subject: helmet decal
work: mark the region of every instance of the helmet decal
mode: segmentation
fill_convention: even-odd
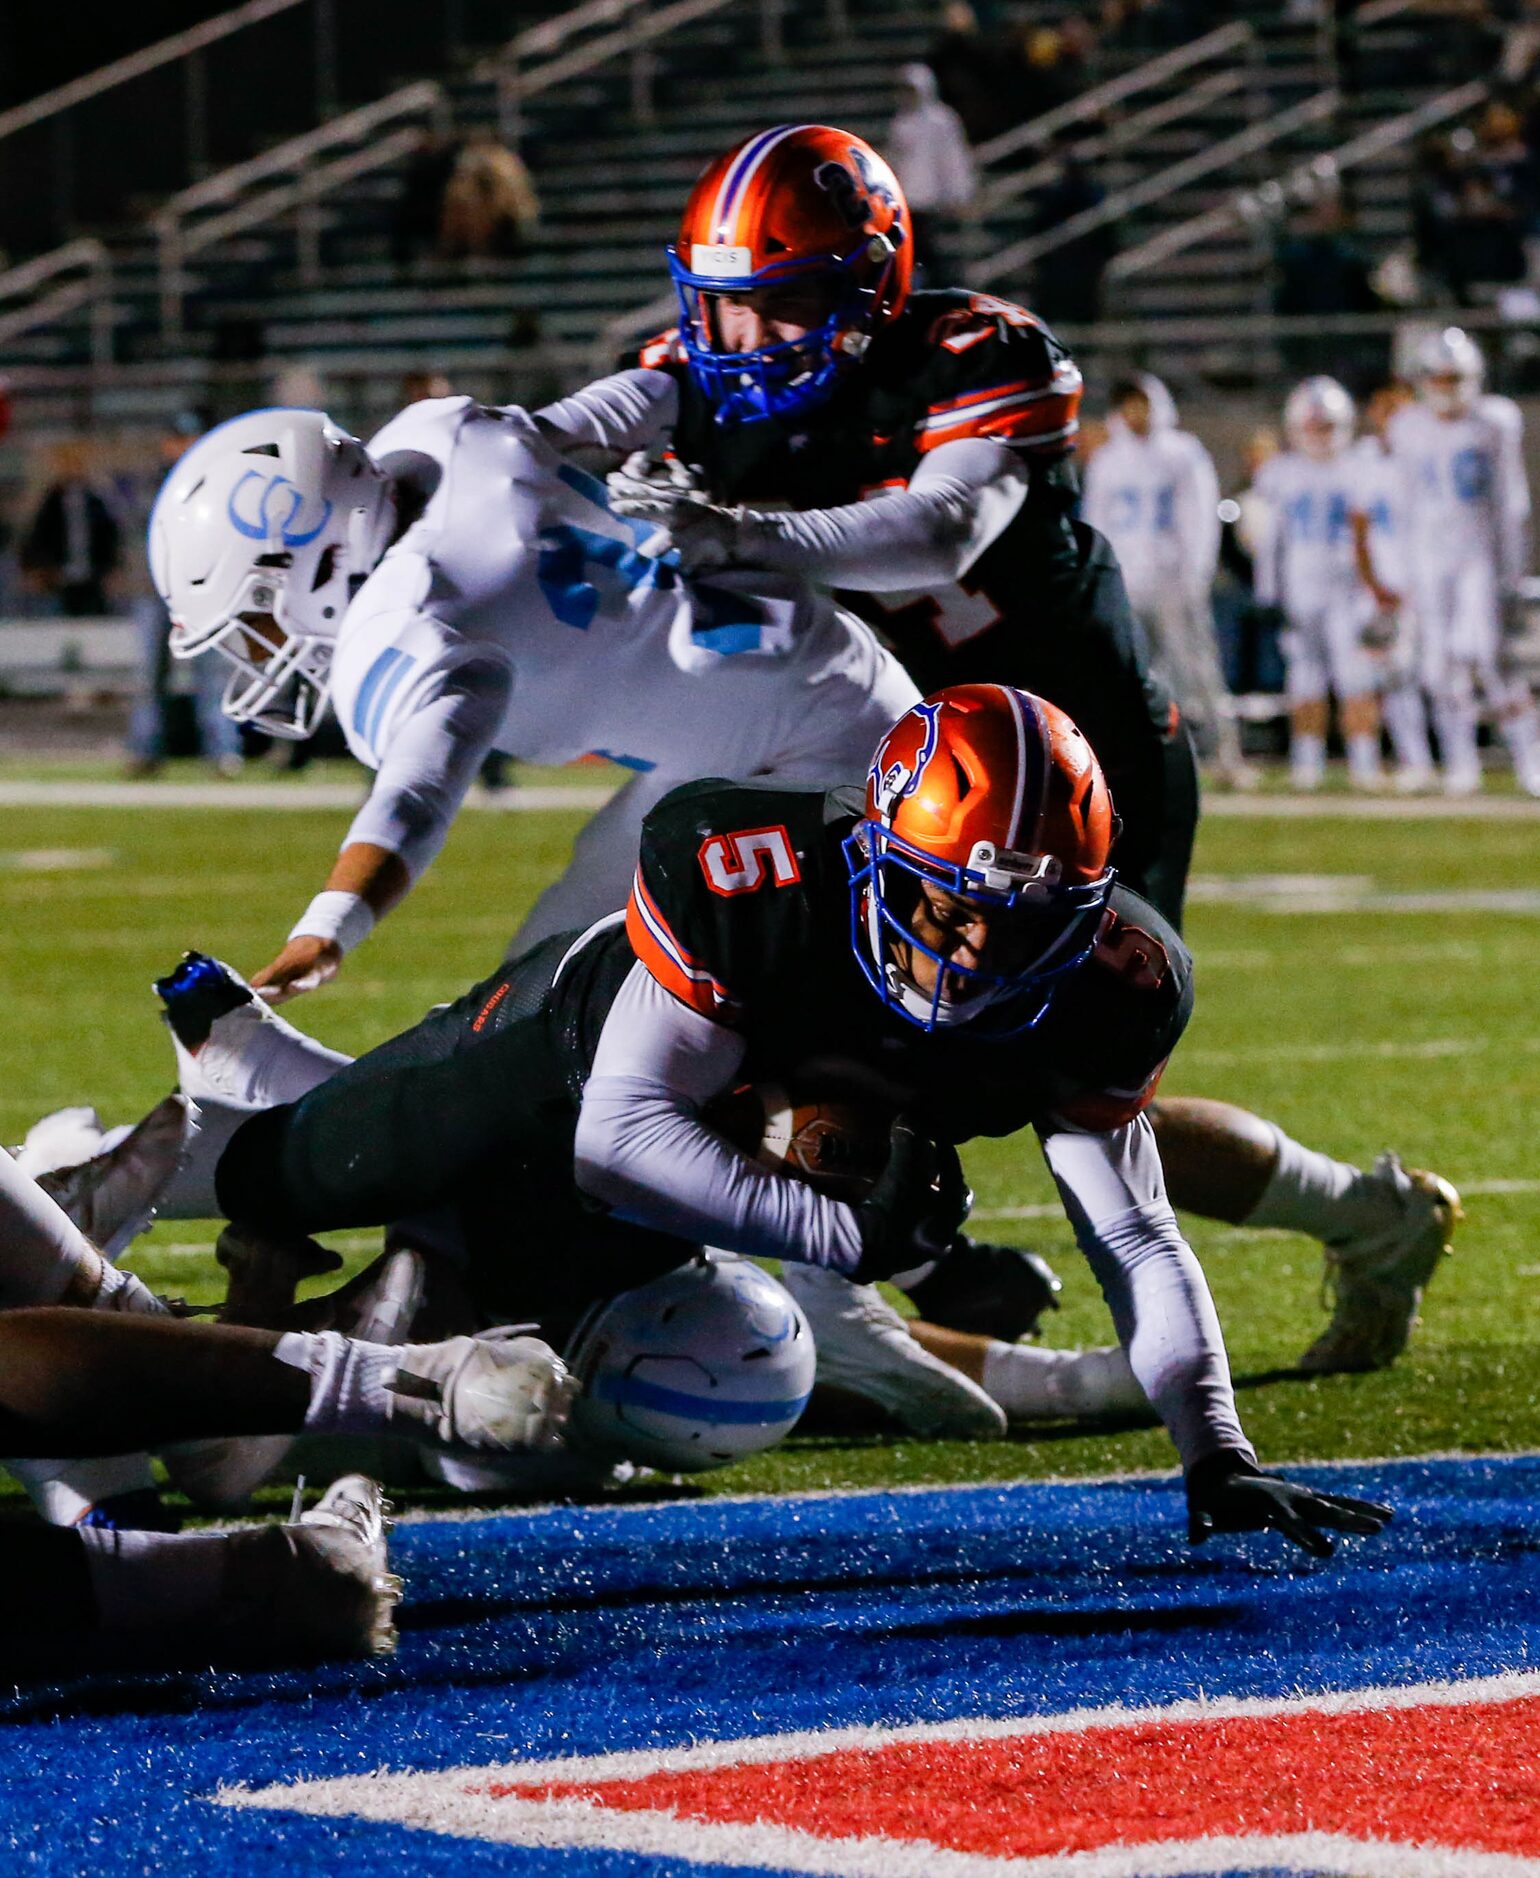
[[[942,706],[939,700],[926,700],[915,706],[909,716],[923,724],[924,731],[919,750],[910,758],[890,751],[891,738],[885,741],[868,774],[879,815],[890,816],[897,802],[911,794],[919,784],[938,744],[938,723]],[[879,775],[876,762],[888,754],[892,759]]]
[[[873,199],[899,213],[901,206],[895,194],[876,172],[865,151],[852,144],[847,152],[852,168],[833,158],[820,164],[813,172],[813,181],[831,197],[838,213],[852,230],[863,230],[871,216]]]
[[[294,527],[306,502],[306,494],[283,474],[273,474],[264,485],[256,501],[256,521],[249,521],[238,511],[237,502],[247,483],[262,480],[262,473],[254,469],[247,471],[232,488],[227,503],[227,517],[241,535],[253,540],[265,541],[277,536],[286,549],[305,546],[316,540],[326,527],[334,511],[334,504],[327,498],[321,497],[321,515],[313,528],[303,531]],[[281,489],[290,492],[289,513],[283,521],[275,524],[269,514],[269,507]]]

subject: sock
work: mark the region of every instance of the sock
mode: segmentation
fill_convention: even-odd
[[[6,1461],[6,1466],[25,1489],[36,1510],[47,1523],[57,1526],[75,1526],[103,1501],[127,1494],[158,1491],[147,1455],[133,1454],[89,1458],[51,1459],[26,1458]]]
[[[1149,1410],[1149,1404],[1120,1347],[1083,1351],[1061,1351],[991,1340],[985,1348],[981,1384],[1012,1421],[1072,1417]]]
[[[1480,772],[1477,748],[1477,719],[1474,703],[1468,700],[1443,698],[1436,701],[1433,708],[1440,742],[1443,770],[1447,779],[1463,782],[1479,778]]]
[[[304,1421],[305,1432],[368,1434],[392,1432],[388,1383],[393,1380],[401,1358],[401,1350],[355,1340],[331,1331],[315,1333],[286,1333],[279,1341],[273,1354],[281,1361],[312,1375],[311,1399]]]
[[[1501,733],[1511,756],[1515,772],[1522,785],[1531,787],[1540,773],[1540,718],[1532,706],[1524,705],[1511,715],[1503,715],[1500,719]]]
[[[225,1216],[214,1186],[219,1161],[234,1134],[250,1117],[260,1112],[258,1108],[201,1096],[195,1100],[191,1114],[192,1130],[182,1160],[160,1197],[156,1211],[159,1219],[205,1219]]]
[[[1325,739],[1319,735],[1294,731],[1290,740],[1289,760],[1291,780],[1296,786],[1312,787],[1319,783],[1324,773],[1325,761]]]
[[[1425,711],[1420,691],[1414,685],[1400,685],[1384,694],[1381,703],[1382,718],[1390,735],[1398,766],[1404,771],[1419,774],[1432,773],[1432,757]]]
[[[184,1090],[200,1099],[205,1090],[224,1100],[264,1108],[299,1099],[353,1060],[307,1036],[265,1005],[254,1001],[220,1015],[211,1025],[208,1037],[191,1058],[178,1049],[179,1064],[184,1068]]]
[[[101,1629],[134,1630],[207,1619],[220,1608],[230,1535],[201,1533],[176,1535],[88,1528],[80,1531]]]
[[[1277,1164],[1257,1206],[1244,1223],[1251,1227],[1298,1231],[1324,1241],[1341,1235],[1347,1224],[1344,1218],[1349,1196],[1359,1176],[1359,1170],[1299,1143],[1271,1123],[1278,1150]]]
[[[1347,738],[1347,763],[1350,780],[1359,783],[1376,783],[1381,777],[1379,735],[1358,734]]]

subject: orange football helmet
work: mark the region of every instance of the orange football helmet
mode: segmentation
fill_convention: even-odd
[[[897,316],[907,299],[913,266],[912,231],[907,203],[892,168],[861,138],[827,125],[781,125],[746,139],[708,166],[688,198],[677,241],[666,251],[682,309],[681,339],[692,375],[724,424],[797,416],[831,395],[841,369],[861,357],[875,328]],[[711,295],[746,295],[790,280],[826,279],[832,290],[829,316],[802,339],[769,345],[749,354],[722,349],[711,315]]]
[[[852,889],[852,939],[861,970],[889,1007],[927,1031],[971,1021],[992,1006],[991,1030],[1007,1035],[1039,1023],[1063,977],[1085,961],[1095,941],[1115,876],[1107,861],[1117,825],[1108,786],[1089,743],[1064,711],[1034,695],[1002,684],[967,684],[940,691],[908,711],[882,740],[868,774],[864,816],[845,845]],[[987,913],[990,933],[1003,936],[993,968],[968,966],[925,943],[915,928],[928,887],[967,913]],[[901,965],[918,953],[934,963],[935,985],[924,990]]]

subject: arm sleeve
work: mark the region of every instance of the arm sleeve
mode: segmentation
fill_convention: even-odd
[[[375,783],[349,829],[343,846],[366,842],[398,855],[414,883],[440,850],[457,811],[495,741],[515,679],[502,660],[476,656],[431,676],[425,687],[412,695],[411,708],[396,715],[382,737]]]
[[[1255,1459],[1238,1420],[1221,1330],[1203,1272],[1183,1237],[1166,1194],[1157,1146],[1148,1120],[1142,1116],[1109,1133],[1055,1132],[1042,1145],[1081,1248],[1098,1280],[1132,1369],[1173,1439],[1185,1469],[1218,1449],[1238,1449]]]
[[[557,451],[582,458],[586,466],[611,467],[635,451],[650,449],[672,433],[678,416],[678,386],[665,372],[638,368],[617,372],[535,412],[533,421]]]
[[[1262,606],[1278,606],[1281,600],[1280,568],[1281,534],[1277,501],[1271,480],[1264,471],[1254,484],[1252,507],[1256,518],[1252,551],[1254,599]]]
[[[637,963],[606,1017],[581,1105],[574,1149],[578,1187],[626,1219],[692,1240],[755,1256],[770,1256],[828,1267],[849,1274],[860,1260],[860,1235],[853,1209],[745,1157],[699,1121],[700,1106],[732,1086],[745,1051],[741,1037],[682,1004]]]
[[[1177,526],[1183,561],[1193,595],[1201,601],[1208,601],[1217,567],[1220,542],[1219,485],[1212,459],[1202,445],[1193,439],[1179,491]]]
[[[785,572],[844,589],[880,592],[928,587],[957,581],[1014,519],[1028,491],[1028,468],[1016,452],[993,440],[978,438],[948,442],[925,455],[906,489],[835,508],[782,513],[745,513],[734,558],[738,563]]]
[[[1515,592],[1528,571],[1531,498],[1523,459],[1522,436],[1522,418],[1516,405],[1503,413],[1497,456],[1497,513],[1499,569],[1504,591]]]

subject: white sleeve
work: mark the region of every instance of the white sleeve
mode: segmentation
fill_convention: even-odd
[[[458,809],[494,743],[504,717],[515,676],[501,659],[469,650],[460,662],[428,672],[399,710],[390,713],[384,725],[373,732],[378,753],[377,773],[369,794],[348,831],[344,846],[365,842],[398,855],[414,883],[440,850]]]
[[[1517,406],[1504,399],[1507,408],[1502,410],[1496,459],[1497,482],[1496,497],[1500,578],[1505,592],[1514,593],[1528,572],[1529,530],[1531,499],[1523,457],[1521,414]]]
[[[1081,475],[1081,490],[1080,513],[1084,522],[1105,536],[1108,532],[1107,525],[1108,503],[1106,499],[1107,473],[1103,459],[1104,444],[1086,463]]]
[[[578,456],[591,466],[611,467],[635,451],[649,449],[670,436],[678,418],[678,386],[669,374],[637,367],[613,374],[535,412],[534,423],[560,453]]]
[[[1273,484],[1264,467],[1253,485],[1251,506],[1255,516],[1254,538],[1252,545],[1254,599],[1261,606],[1277,606],[1281,601],[1280,559],[1282,545],[1279,506]]]
[[[996,441],[974,438],[946,443],[924,457],[906,489],[835,508],[782,513],[748,512],[743,517],[734,559],[738,564],[786,572],[835,587],[874,592],[919,589],[956,582],[1016,517],[1028,490],[1028,468],[1017,453]]]
[[[1166,1193],[1154,1132],[1144,1115],[1103,1135],[1069,1130],[1046,1136],[1042,1147],[1081,1247],[1098,1281],[1134,1373],[1173,1439],[1185,1469],[1218,1449],[1238,1449],[1255,1458],[1238,1420],[1222,1333],[1202,1269],[1184,1239]]]
[[[699,1110],[710,1098],[732,1087],[743,1057],[743,1039],[674,999],[638,962],[606,1016],[576,1125],[575,1174],[580,1189],[626,1219],[691,1240],[755,1256],[778,1257],[851,1273],[861,1257],[860,1235],[853,1209],[750,1160],[700,1123]]]
[[[0,1309],[53,1305],[65,1297],[82,1257],[92,1249],[60,1207],[0,1148]]]
[[[1221,529],[1218,512],[1220,491],[1211,456],[1196,439],[1192,439],[1178,488],[1176,524],[1183,565],[1193,595],[1206,604],[1211,591],[1218,563]]]

